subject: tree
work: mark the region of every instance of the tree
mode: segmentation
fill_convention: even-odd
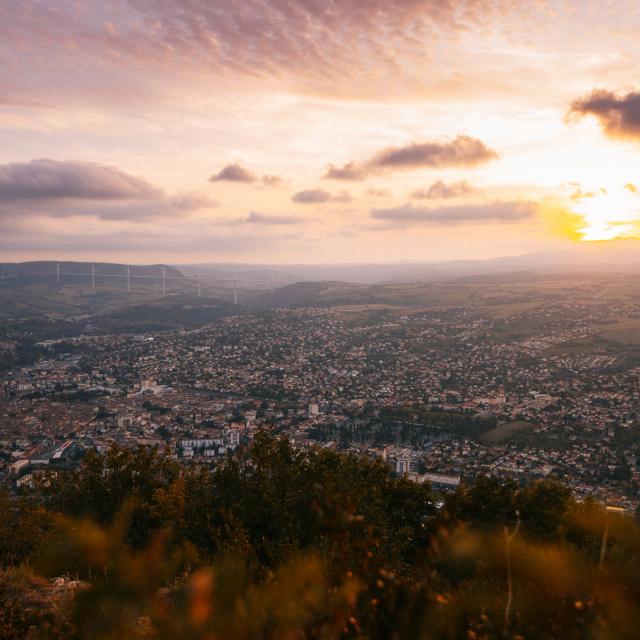
[[[462,518],[484,526],[500,526],[513,523],[516,517],[516,496],[517,486],[514,480],[509,479],[503,480],[495,477],[481,476],[476,479],[475,484],[468,489],[464,489],[458,504],[458,516]]]
[[[516,502],[521,515],[524,531],[533,537],[543,540],[550,540],[559,538],[565,515],[571,500],[571,493],[568,488],[556,482],[550,481],[538,481],[526,486],[519,492]]]
[[[131,542],[138,546],[146,544],[152,531],[159,526],[152,509],[155,492],[169,486],[183,473],[180,465],[170,457],[170,450],[160,455],[155,448],[140,447],[135,450],[127,449],[114,445],[104,456],[89,450],[78,469],[72,472],[60,472],[49,478],[50,486],[46,490],[47,504],[50,509],[75,517],[90,517],[102,524],[110,524],[126,504],[134,504],[129,532]]]

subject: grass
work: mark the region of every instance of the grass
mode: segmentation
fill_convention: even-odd
[[[484,434],[481,439],[492,444],[502,444],[512,439],[514,435],[524,432],[533,431],[537,426],[533,424],[525,421],[513,421],[499,424],[494,428]]]
[[[621,318],[617,323],[605,325],[605,330],[599,333],[600,337],[606,340],[622,344],[633,345],[640,345],[640,318]]]

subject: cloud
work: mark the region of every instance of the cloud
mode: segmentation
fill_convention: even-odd
[[[169,204],[179,210],[195,210],[215,208],[220,205],[219,201],[210,198],[204,194],[191,192],[177,194],[169,199]]]
[[[154,222],[162,219],[164,225],[169,218],[183,219],[196,211],[216,207],[218,202],[194,194],[188,196],[164,197],[152,200],[70,200],[66,199],[0,200],[0,220],[14,219],[18,216],[23,219],[40,216],[46,218],[95,218],[106,221]]]
[[[25,163],[13,163],[0,165],[0,200],[41,199],[148,200],[161,197],[163,193],[141,178],[134,177],[114,167],[85,162],[40,159]]]
[[[295,193],[291,198],[293,202],[301,204],[318,204],[328,202],[331,198],[331,194],[325,190],[319,189],[314,189],[310,190],[305,190]]]
[[[389,197],[390,193],[388,190],[371,187],[366,192],[369,196],[378,198],[382,198]]]
[[[362,180],[366,178],[369,172],[366,166],[357,165],[355,162],[350,162],[340,167],[336,166],[333,164],[328,164],[328,169],[324,177],[325,179],[348,180]]]
[[[430,208],[418,207],[408,204],[398,207],[372,210],[371,217],[375,219],[403,225],[414,224],[430,224],[447,225],[473,223],[493,223],[500,222],[507,223],[525,220],[534,216],[537,210],[537,204],[529,202],[496,202],[487,204],[451,206]]]
[[[260,180],[264,186],[275,187],[281,186],[283,182],[282,177],[275,175],[264,175],[260,177],[244,167],[236,163],[229,164],[222,168],[218,173],[211,176],[210,182],[231,182],[251,184]]]
[[[265,186],[277,187],[282,185],[283,181],[281,177],[276,175],[262,175],[262,181]]]
[[[330,199],[334,202],[343,203],[347,204],[353,202],[353,197],[349,192],[345,190],[341,190],[339,193]]]
[[[571,105],[569,114],[576,116],[594,116],[599,122],[606,134],[612,137],[640,139],[640,93],[634,92],[618,95],[611,91],[603,89],[594,89],[589,95],[575,101]]]
[[[416,143],[401,147],[391,147],[382,151],[370,162],[370,166],[382,168],[399,169],[410,169],[424,167],[442,168],[463,166],[468,167],[476,166],[497,158],[496,152],[490,149],[481,140],[465,135],[460,135],[450,142],[434,142]]]
[[[249,260],[257,251],[265,250],[276,258],[285,250],[292,246],[305,247],[311,242],[293,230],[275,229],[266,237],[267,229],[241,227],[237,224],[231,227],[174,225],[161,228],[144,226],[127,228],[126,233],[119,227],[115,229],[94,226],[83,230],[53,228],[46,234],[36,235],[23,230],[9,230],[3,237],[3,251],[14,254],[19,261],[26,255],[38,255],[43,259],[68,254],[93,259],[100,254],[112,262],[116,256],[127,256],[133,263],[142,259],[166,261],[168,255],[186,262],[192,259],[196,252],[204,258],[211,255],[211,247],[215,247],[216,253],[233,255],[240,252]]]
[[[203,194],[190,192],[169,196],[143,179],[132,176],[115,167],[80,161],[58,161],[46,159],[40,159],[25,163],[13,163],[0,165],[0,219],[4,220],[37,216],[55,218],[74,217],[92,217],[104,220],[122,220],[137,221],[168,216],[181,217],[197,210],[216,207],[218,203]]]
[[[417,143],[413,143],[400,147],[389,147],[379,152],[370,159],[360,164],[353,162],[348,163],[340,167],[330,164],[327,172],[324,177],[329,179],[350,180],[362,180],[371,174],[391,171],[427,168],[474,167],[498,158],[497,153],[488,147],[479,139],[466,135],[458,135],[454,140],[442,142],[432,141]]]
[[[571,200],[580,200],[588,198],[592,198],[597,196],[597,193],[593,191],[584,191],[579,187],[574,191],[569,196]]]
[[[50,205],[46,208],[38,208],[33,212],[43,214],[53,218],[64,218],[77,216],[84,217],[93,217],[106,221],[126,221],[135,222],[154,221],[161,218],[180,216],[189,213],[189,209],[178,208],[172,205],[167,201],[133,201],[121,202],[97,201],[88,205],[59,207]]]
[[[257,176],[245,168],[237,164],[228,164],[216,174],[212,175],[209,181],[213,182],[226,181],[230,182],[253,183],[257,181]]]
[[[161,73],[172,68],[182,71],[188,66],[190,72],[206,70],[219,77],[221,70],[276,77],[297,75],[331,82],[340,77],[361,78],[366,67],[397,76],[400,60],[425,59],[425,42],[443,32],[469,31],[472,26],[484,23],[511,5],[512,0],[463,0],[432,2],[421,0],[343,0],[328,2],[313,0],[215,0],[174,0],[167,2],[152,0],[85,0],[82,12],[73,3],[57,2],[43,7],[39,0],[9,2],[0,22],[0,56],[14,60],[26,52],[44,68],[72,69],[74,54],[91,71],[102,68],[140,70],[153,82],[154,76],[150,71]]]
[[[479,191],[464,180],[448,184],[438,180],[431,185],[428,189],[417,189],[411,193],[411,199],[452,199],[461,197],[467,195],[471,195]]]
[[[353,202],[353,196],[347,190],[341,190],[338,194],[333,195],[327,191],[320,189],[313,189],[309,190],[305,190],[295,193],[291,198],[293,202],[300,204],[320,204],[328,202],[335,202],[344,204]]]
[[[252,224],[267,225],[294,225],[308,222],[309,221],[295,216],[285,215],[278,215],[264,214],[252,211],[248,215],[244,222]]]

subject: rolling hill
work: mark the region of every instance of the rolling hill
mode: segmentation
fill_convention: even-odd
[[[38,336],[72,335],[86,330],[119,331],[145,331],[203,324],[222,316],[237,313],[239,307],[228,301],[229,291],[209,285],[202,286],[202,297],[198,296],[198,284],[173,267],[160,265],[133,266],[128,269],[127,265],[112,263],[52,262],[0,263],[0,334],[28,332]],[[165,294],[163,296],[163,268]]]

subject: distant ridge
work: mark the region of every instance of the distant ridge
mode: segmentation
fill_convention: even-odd
[[[0,329],[6,333],[23,331],[44,337],[77,334],[93,330],[131,332],[163,330],[177,327],[202,325],[221,317],[238,313],[239,307],[228,299],[229,293],[209,284],[199,290],[198,284],[174,267],[160,264],[150,265],[128,265],[119,263],[62,261],[32,261],[17,263],[0,263]]]
[[[14,263],[0,263],[0,284],[4,281],[13,280],[13,286],[22,286],[32,284],[57,282],[58,274],[58,268],[62,284],[91,285],[93,276],[103,284],[126,284],[127,270],[137,283],[157,283],[161,281],[163,264],[149,265],[128,265],[119,263],[101,262],[61,261],[29,261]],[[174,267],[165,265],[165,277],[172,278],[185,278],[184,274]]]
[[[603,271],[640,271],[640,240],[618,240],[605,242],[576,243],[563,250],[550,250],[518,255],[475,260],[460,259],[448,261],[433,261],[397,263],[335,264],[237,264],[233,263],[181,265],[176,266],[186,274],[194,274],[198,270],[212,276],[237,278],[241,282],[245,280],[274,278],[292,284],[296,282],[324,282],[338,281],[369,284],[391,282],[433,281],[452,277],[499,274],[511,272],[562,273],[574,272]]]

